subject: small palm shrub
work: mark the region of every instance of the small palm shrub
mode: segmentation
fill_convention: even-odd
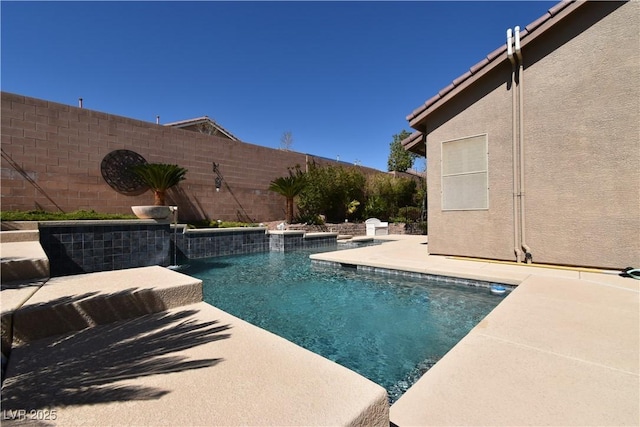
[[[165,206],[166,191],[176,185],[181,181],[185,179],[187,169],[178,166],[173,164],[153,163],[146,163],[132,166],[132,172],[142,180],[154,193],[154,206]]]
[[[294,214],[294,200],[305,188],[307,184],[305,173],[296,168],[296,171],[289,170],[289,176],[276,178],[270,182],[269,190],[277,193],[285,197],[286,201],[285,220],[288,223],[292,223]]]

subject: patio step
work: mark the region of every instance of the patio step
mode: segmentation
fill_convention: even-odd
[[[22,282],[13,282],[9,284],[2,284],[0,296],[2,302],[0,311],[1,329],[1,341],[2,363],[1,378],[4,379],[6,363],[11,352],[13,339],[13,315],[14,311],[25,303],[46,281],[24,281]]]
[[[121,320],[129,319],[177,307],[202,301],[202,284],[201,280],[158,266],[136,268],[84,274],[52,278],[39,288],[21,305],[12,312],[13,334],[13,346],[52,336],[76,331]]]
[[[39,223],[36,221],[2,221],[0,224],[0,230],[3,231],[31,230],[39,230]]]
[[[19,242],[34,241],[39,241],[39,230],[9,230],[0,232],[0,242],[3,243]]]
[[[49,277],[50,273],[50,267],[49,260],[39,241],[39,232],[37,228],[25,229],[16,229],[0,231],[0,282],[4,284],[12,282],[20,282],[45,279]],[[27,223],[24,227],[32,226],[33,223]]]

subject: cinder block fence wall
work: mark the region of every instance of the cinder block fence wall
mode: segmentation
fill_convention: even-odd
[[[150,191],[136,196],[123,195],[112,188],[103,179],[100,166],[105,156],[115,150],[126,149],[138,153],[149,162],[174,163],[188,169],[187,178],[177,189],[169,192],[168,203],[179,206],[180,220],[208,219],[270,221],[284,218],[284,198],[268,190],[270,180],[287,174],[288,168],[314,160],[324,164],[331,161],[295,152],[279,150],[169,127],[48,101],[2,92],[1,131],[2,155],[1,171],[2,185],[2,210],[30,210],[40,208],[50,211],[71,211],[83,209],[109,213],[131,213],[130,206],[154,204]],[[224,180],[221,190],[216,193],[212,162],[217,163]],[[366,173],[378,172],[373,169],[361,168]]]

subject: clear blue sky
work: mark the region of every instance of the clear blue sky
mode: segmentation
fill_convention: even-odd
[[[448,2],[415,1],[405,2],[18,2],[1,1],[1,88],[5,91],[76,106],[82,96],[85,108],[151,122],[159,115],[162,123],[208,115],[244,141],[278,149],[283,132],[293,132],[292,150],[346,161],[386,170],[391,136],[409,128],[406,115],[505,42],[505,30],[520,24],[522,28],[544,14],[555,2],[498,1]]]

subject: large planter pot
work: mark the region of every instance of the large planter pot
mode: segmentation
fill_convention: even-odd
[[[170,216],[171,212],[171,206],[160,206],[150,205],[148,206],[132,206],[131,208],[133,212],[138,218],[143,219],[166,219]]]

